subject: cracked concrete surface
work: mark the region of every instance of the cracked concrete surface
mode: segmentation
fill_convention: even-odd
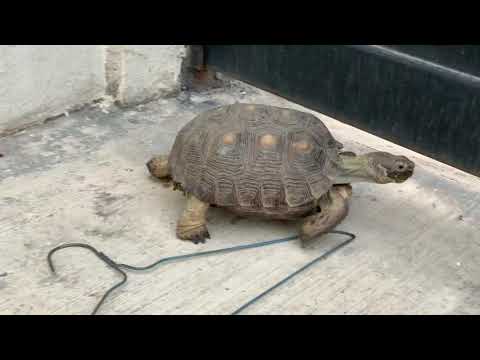
[[[184,92],[175,98],[160,100],[128,110],[95,106],[0,139],[0,227],[0,314],[88,314],[106,289],[119,277],[84,249],[69,249],[55,254],[58,276],[49,274],[45,258],[51,247],[68,242],[89,243],[118,261],[134,265],[144,265],[162,257],[281,237],[296,232],[296,225],[252,219],[236,220],[234,216],[219,209],[209,211],[209,227],[212,237],[204,246],[178,241],[175,236],[175,224],[184,204],[183,195],[150,178],[144,164],[152,154],[168,152],[177,131],[196,114],[212,107],[237,101],[268,104],[303,109],[278,97],[236,82],[230,87],[200,93]],[[318,264],[246,310],[244,314],[478,314],[480,309],[480,179],[318,114],[346,149],[360,152],[375,149],[408,155],[417,163],[415,176],[403,185],[355,184],[350,216],[337,228],[357,233],[357,240],[324,262]],[[116,291],[102,307],[101,314],[227,314],[341,239],[329,234],[312,249],[301,249],[297,242],[266,248],[166,265],[142,274],[132,273],[126,286]]]

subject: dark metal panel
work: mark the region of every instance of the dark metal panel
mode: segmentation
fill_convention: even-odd
[[[480,46],[476,45],[444,45],[440,46],[436,45],[388,45],[388,47],[419,58],[423,59],[470,74],[477,76],[480,76]]]
[[[477,117],[480,112],[480,79],[475,75],[480,74],[480,46],[442,48],[441,46],[426,46],[418,49],[413,45],[397,46],[321,45],[207,45],[205,49],[207,65],[225,73],[364,130],[431,157],[480,176],[480,122]]]

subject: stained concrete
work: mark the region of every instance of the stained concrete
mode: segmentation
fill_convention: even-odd
[[[168,152],[176,133],[185,123],[203,110],[236,101],[268,104],[303,109],[299,106],[242,84],[200,93],[182,93],[175,98],[161,100],[128,110],[99,104],[0,140],[0,213],[0,275],[0,314],[88,314],[105,290],[119,277],[84,249],[68,249],[54,255],[59,276],[49,274],[45,258],[51,247],[68,242],[81,242],[91,244],[120,262],[142,266],[162,257],[281,237],[295,233],[296,225],[250,219],[236,221],[235,217],[217,208],[209,211],[209,228],[212,238],[204,246],[183,242],[175,238],[175,224],[184,203],[183,195],[150,178],[144,165],[151,154]],[[346,149],[360,152],[376,149],[407,155],[417,163],[415,176],[406,183],[385,185],[355,184],[350,216],[337,228],[357,233],[356,241],[277,290],[247,310],[244,314],[478,314],[480,309],[480,183],[479,179],[318,114]],[[311,249],[302,249],[297,242],[163,266],[143,274],[132,274],[127,285],[115,292],[100,311],[104,314],[227,314],[340,240],[339,236],[327,235]]]

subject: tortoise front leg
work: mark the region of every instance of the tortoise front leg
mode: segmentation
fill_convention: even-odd
[[[200,242],[205,243],[205,239],[210,237],[206,224],[206,213],[210,205],[201,201],[191,194],[186,194],[187,199],[186,206],[177,224],[177,237],[183,240],[189,240],[197,244]]]
[[[146,165],[151,175],[157,178],[162,179],[166,179],[170,177],[170,174],[168,166],[168,155],[161,155],[153,157],[146,163]]]
[[[347,185],[336,185],[320,200],[319,205],[321,210],[320,212],[305,218],[300,231],[300,237],[304,247],[308,241],[326,233],[336,227],[340,222],[344,220],[348,213],[349,207],[348,202],[352,194],[352,189],[350,185],[346,184]]]

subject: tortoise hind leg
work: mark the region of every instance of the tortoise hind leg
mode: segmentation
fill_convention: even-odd
[[[340,222],[344,220],[348,213],[348,202],[353,190],[349,184],[333,186],[331,190],[320,200],[320,212],[305,218],[300,231],[300,236],[303,246],[305,246],[307,242],[317,237],[326,233],[336,227]]]
[[[206,224],[206,213],[210,205],[201,201],[191,194],[187,194],[187,200],[185,208],[177,224],[177,229],[176,231],[177,237],[183,240],[189,240],[197,244],[200,242],[205,244],[205,239],[210,237]]]
[[[147,167],[151,175],[157,178],[162,179],[166,179],[170,178],[170,173],[168,165],[168,156],[166,155],[160,155],[158,156],[152,157],[146,164]]]

